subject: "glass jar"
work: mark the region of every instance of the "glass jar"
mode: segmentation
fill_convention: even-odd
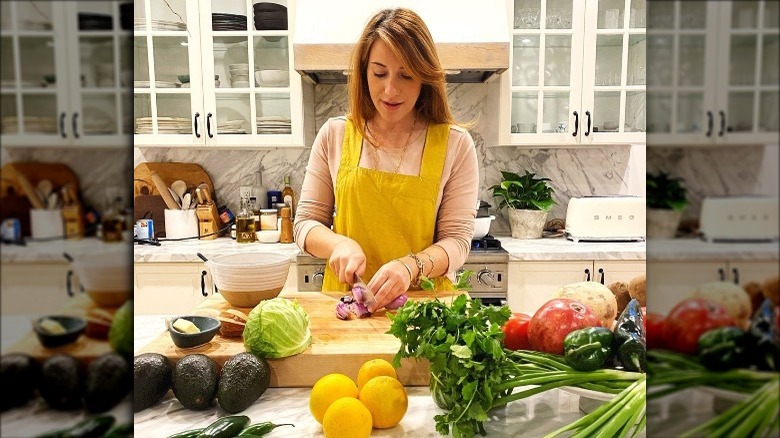
[[[277,219],[278,215],[276,209],[260,209],[260,230],[277,230]]]

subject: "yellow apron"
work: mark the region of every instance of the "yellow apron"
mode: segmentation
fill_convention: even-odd
[[[421,251],[433,244],[438,209],[436,204],[447,147],[450,126],[446,124],[429,125],[427,133],[419,176],[403,175],[359,167],[363,139],[351,121],[347,119],[341,159],[335,186],[335,203],[334,232],[354,239],[360,245],[366,256],[366,269],[363,278],[368,282],[381,266],[394,259]],[[349,291],[350,285],[339,282],[338,275],[326,266],[322,291]],[[446,277],[436,278],[436,290],[452,289],[451,282]]]

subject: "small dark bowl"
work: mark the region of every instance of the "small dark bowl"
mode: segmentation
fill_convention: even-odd
[[[170,320],[169,331],[171,337],[175,345],[180,348],[185,349],[197,347],[208,343],[217,333],[221,325],[220,321],[214,318],[202,316],[180,316]],[[182,319],[190,321],[202,331],[196,334],[188,334],[180,332],[173,327],[173,323],[178,319]]]
[[[275,3],[265,2],[262,2],[253,4],[253,10],[256,12],[269,12],[278,11],[287,12],[287,7],[283,5]]]
[[[256,30],[287,30],[288,25],[287,20],[269,19],[271,20],[263,19],[255,19],[254,21]]]
[[[33,327],[36,334],[41,344],[47,348],[54,348],[75,342],[85,330],[86,326],[86,320],[80,317],[61,315],[53,315],[39,318],[34,322]],[[62,334],[53,334],[49,333],[40,327],[41,321],[48,318],[58,322],[65,328],[66,332]]]

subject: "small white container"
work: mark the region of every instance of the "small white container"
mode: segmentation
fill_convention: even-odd
[[[33,239],[42,239],[60,237],[64,237],[64,227],[61,209],[30,209],[31,233]]]
[[[195,209],[187,210],[178,210],[164,209],[166,238],[189,238],[187,237],[197,238],[199,234],[198,220]]]

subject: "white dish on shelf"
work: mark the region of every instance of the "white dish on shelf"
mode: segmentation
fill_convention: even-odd
[[[231,87],[234,88],[248,88],[249,86],[249,81],[231,81]]]

